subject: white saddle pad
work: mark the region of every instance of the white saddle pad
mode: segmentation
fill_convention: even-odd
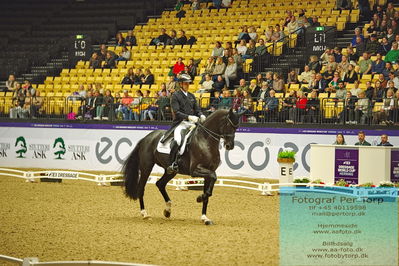
[[[161,153],[170,154],[171,148],[170,148],[173,138],[169,138],[168,140],[163,143],[162,144],[159,140],[157,147],[157,151]],[[183,142],[180,148],[179,153],[181,155],[184,153],[188,138],[192,134],[193,130],[196,127],[191,127],[193,128],[189,128],[189,131],[184,138]]]

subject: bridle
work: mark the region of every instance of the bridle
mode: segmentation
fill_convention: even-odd
[[[219,134],[209,129],[202,124],[200,123],[196,124],[202,129],[210,136],[217,141],[220,141],[221,138],[226,139],[226,137],[234,137],[234,133],[232,134]],[[240,123],[235,124],[232,122],[228,114],[226,117],[227,122],[225,123],[227,124],[229,123],[234,129],[235,130],[238,128],[239,124]],[[220,131],[222,131],[221,129],[220,127]],[[222,126],[223,125],[219,126],[222,127]]]

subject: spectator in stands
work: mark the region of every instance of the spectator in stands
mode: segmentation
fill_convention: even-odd
[[[255,49],[255,56],[262,56],[266,54],[267,53],[267,49],[266,47],[263,39],[259,39],[259,44]]]
[[[213,48],[211,56],[215,58],[222,57],[224,56],[224,48],[222,47],[222,43],[219,41],[218,40],[215,44],[215,47]]]
[[[89,61],[89,67],[93,69],[101,68],[101,61],[97,53],[98,52],[94,52],[92,55],[92,56]]]
[[[253,93],[252,97],[253,101],[257,101],[259,104],[263,104],[264,101],[270,96],[269,93],[271,89],[268,85],[268,84],[265,80],[262,85],[259,91],[258,95],[254,95]]]
[[[30,117],[32,102],[32,95],[30,91],[28,89],[26,95],[25,99],[24,104],[22,107],[20,114],[20,118],[28,118]]]
[[[367,52],[372,55],[375,55],[377,52],[380,46],[380,44],[377,38],[376,34],[371,34],[370,36],[370,40],[367,42],[366,47],[366,52]]]
[[[354,144],[356,145],[359,146],[371,146],[371,144],[365,140],[365,135],[364,131],[359,131],[358,134],[358,142]]]
[[[374,90],[372,100],[373,102],[377,101],[378,102],[382,102],[382,98],[384,97],[385,90],[382,84],[378,79],[376,82],[375,80]]]
[[[248,34],[250,38],[256,42],[257,40],[257,34],[254,26],[250,26],[248,29]]]
[[[141,90],[137,90],[135,94],[135,96],[132,100],[129,107],[130,109],[130,116],[128,120],[140,121],[140,118],[141,105],[143,98],[144,95]]]
[[[12,107],[10,108],[9,117],[12,118],[22,118],[22,109],[25,103],[25,101],[26,95],[25,95],[23,90],[22,89],[19,89],[15,90],[15,95],[12,99]]]
[[[242,101],[242,97],[243,99],[241,91],[237,88],[235,89],[234,90],[234,94],[233,94],[234,96],[232,100],[232,109],[236,111],[239,111],[237,110],[241,107]]]
[[[176,31],[172,29],[169,34],[169,37],[166,42],[166,45],[171,45],[173,46],[177,44],[177,33]]]
[[[201,82],[199,83],[202,83],[205,79],[205,75],[207,74],[212,75],[215,65],[215,61],[213,57],[209,57],[207,62],[205,68],[204,72],[201,75]]]
[[[106,54],[106,58],[104,62],[103,68],[109,68],[111,69],[116,67],[116,63],[115,59],[110,52],[107,52]]]
[[[383,74],[385,78],[390,80],[391,78],[391,74],[390,76],[391,72],[393,74],[392,79],[393,79],[395,75],[394,70],[391,63],[390,62],[386,62],[385,65],[384,70],[383,68],[382,74]]]
[[[288,32],[291,34],[294,33],[300,28],[298,23],[295,17],[296,16],[291,16],[291,20],[290,21],[287,25]]]
[[[366,98],[366,95],[364,91],[363,91],[358,94],[358,99],[357,104],[355,108],[355,119],[356,123],[365,124],[366,120],[369,116],[368,111],[369,113],[369,107],[370,103],[368,98]]]
[[[372,62],[372,67],[371,72],[374,76],[374,74],[379,74],[383,72],[385,66],[385,62],[382,59],[382,58],[381,54],[377,53],[376,60]]]
[[[28,92],[32,95],[30,96],[35,96],[36,90],[32,85],[30,81],[28,80],[24,80],[24,84],[22,85],[22,89],[26,91],[25,95],[27,95],[27,91]]]
[[[232,43],[230,42],[226,42],[223,54],[224,54],[224,58],[223,56],[224,60],[228,61],[227,60],[229,56],[230,58],[233,54],[233,50]]]
[[[245,45],[247,45],[245,40],[241,40],[239,44],[238,44],[236,48],[237,48],[238,54],[242,56],[243,55],[245,55],[247,50],[247,46]]]
[[[196,92],[198,93],[205,93],[212,92],[214,83],[210,75],[208,74],[206,75],[205,76],[205,81],[201,84],[201,88]]]
[[[156,102],[156,104],[158,107],[158,119],[165,120],[166,120],[166,115],[170,110],[170,99],[167,95],[167,91],[164,89],[163,89],[160,96]]]
[[[221,91],[216,91],[215,90],[214,95],[211,99],[210,106],[210,110],[209,108],[208,112],[212,112],[211,113],[218,109],[219,106],[222,98],[221,95]]]
[[[230,109],[232,105],[232,100],[230,91],[226,89],[226,90],[223,91],[222,97],[219,104],[217,109]]]
[[[390,82],[392,85],[388,87],[392,88],[392,86],[395,93],[396,93],[397,89],[398,91],[399,85],[399,78],[392,72],[390,73],[389,74],[389,78],[387,83],[389,86]]]
[[[281,121],[285,121],[287,123],[294,123],[294,121],[292,120],[290,120],[289,114],[294,111],[289,111],[296,105],[297,97],[297,91],[293,90],[291,90],[288,96],[284,98],[281,111],[280,110]]]
[[[242,56],[244,60],[245,59],[253,59],[255,56],[256,49],[256,45],[255,41],[251,40],[250,39],[249,44],[245,55]]]
[[[194,77],[197,76],[197,65],[194,59],[195,58],[190,58],[189,61],[188,66],[187,64],[188,69],[188,73],[191,77],[193,81],[194,79]]]
[[[158,37],[151,40],[150,45],[166,45],[168,41],[170,38],[170,36],[166,33],[166,29],[162,28],[164,29],[161,29],[161,33]]]
[[[248,27],[244,25],[244,26],[241,27],[241,31],[238,36],[237,39],[238,40],[234,43],[238,43],[242,41],[241,40],[245,41],[247,44],[251,38],[248,32]]]
[[[127,73],[122,80],[121,84],[133,84],[134,82],[135,76],[134,78],[134,73],[133,68],[129,68],[127,72]]]
[[[356,97],[354,97],[350,91],[347,91],[345,96],[344,103],[344,109],[339,115],[339,119],[341,123],[347,122],[349,124],[354,124],[355,120],[355,111],[356,101]]]
[[[391,45],[388,40],[387,37],[383,37],[381,43],[379,47],[378,52],[379,53],[383,56],[384,56],[390,51],[391,47]]]
[[[332,144],[335,145],[346,145],[345,139],[343,134],[340,133],[336,135],[336,141]]]
[[[256,83],[259,88],[261,87],[264,80],[262,73],[258,73],[256,77]]]
[[[370,21],[369,26],[367,29],[367,33],[370,35],[377,35],[380,31],[380,29],[378,25],[382,23],[380,21],[378,17],[377,21],[373,19],[373,20]],[[375,14],[377,17],[379,16]]]
[[[290,84],[295,84],[299,83],[297,71],[296,73],[295,69],[291,69],[291,70],[288,74],[287,79],[287,83]]]
[[[335,71],[336,71],[337,67],[338,67],[338,63],[335,60],[335,59],[334,55],[330,55],[328,59],[328,62],[326,66],[327,68],[331,66],[332,70]]]
[[[40,96],[40,94],[41,94],[39,90],[37,90],[35,96],[32,97],[31,113],[31,117],[34,119],[38,117],[41,113],[41,109],[43,105],[43,97]]]
[[[11,74],[10,74],[7,81],[6,82],[6,91],[10,91],[11,92],[15,91],[16,87],[16,83],[17,83],[15,79],[15,75]]]
[[[301,122],[305,121],[304,120],[304,116],[306,113],[307,101],[308,101],[306,92],[298,91],[297,94],[298,94],[298,98],[295,105],[294,105],[292,109],[289,110],[289,116],[291,121],[298,122],[298,120]]]
[[[385,97],[383,100],[383,105],[380,109],[380,110],[374,113],[373,114],[373,124],[380,124],[389,125],[391,124],[393,119],[390,119],[393,117],[391,113],[394,108],[395,102],[394,96],[394,92],[392,89],[388,89]]]
[[[363,55],[363,54],[366,50],[366,45],[364,41],[359,37],[357,37],[356,40],[356,45],[353,47],[356,48],[356,55],[359,57]]]
[[[277,93],[284,93],[285,91],[285,86],[284,81],[279,73],[275,73],[273,77],[273,86],[272,84],[273,90]]]
[[[145,69],[144,73],[144,77],[142,77],[141,82],[142,84],[146,84],[150,85],[154,84],[155,80],[154,76],[151,72],[149,68]]]
[[[342,60],[342,56],[343,56],[341,52],[342,50],[341,48],[337,47],[335,47],[333,51],[333,53],[335,60],[336,63],[340,63]]]
[[[367,74],[371,73],[372,64],[372,60],[370,58],[368,53],[366,52],[364,52],[363,55],[363,60],[359,61],[359,73],[363,74]]]
[[[399,56],[398,43],[393,41],[391,50],[386,54],[384,61],[387,62],[395,63],[398,59]]]
[[[316,123],[317,123],[320,112],[320,102],[317,96],[317,92],[314,90],[313,90],[307,102],[306,111],[305,122]]]
[[[387,96],[387,92],[389,89],[393,91],[393,93],[394,95],[397,90],[395,87],[395,85],[393,81],[389,81],[388,80],[387,85],[385,89],[384,97],[387,97],[386,94]]]
[[[275,97],[275,93],[277,93],[273,90],[270,90],[268,99],[266,97],[263,114],[264,116],[264,121],[270,122],[274,121],[277,115],[279,104],[279,100]]]
[[[336,1],[336,5],[335,9],[340,10],[351,9],[352,7],[352,1],[350,0],[338,0]]]
[[[178,30],[177,38],[178,36],[177,40],[176,45],[186,45],[187,43],[187,38],[185,34],[185,31],[184,30],[180,30],[179,32]]]
[[[378,145],[377,143],[377,146],[394,146],[389,142],[388,141],[388,135],[386,134],[382,134],[381,137],[381,141]]]
[[[272,37],[272,41],[275,42],[282,41],[282,40],[285,36],[284,32],[281,29],[279,24],[276,24],[274,33],[273,33]]]
[[[325,80],[327,85],[333,80],[335,71],[333,71],[331,66],[329,66],[326,71],[324,71],[322,75],[323,75],[323,79]]]
[[[138,85],[142,84],[142,79],[144,76],[143,72],[141,68],[137,68],[135,71],[133,82],[133,84]]]
[[[108,88],[105,92],[105,95],[103,96],[102,103],[102,114],[99,116],[103,119],[101,120],[107,120],[111,119],[111,121],[114,117],[114,99],[109,89]]]
[[[351,64],[349,64],[347,69],[348,70],[344,72],[342,79],[345,83],[353,83],[358,80],[358,75],[355,70],[354,66]]]
[[[166,84],[167,95],[171,95],[172,93],[178,89],[179,85],[175,80],[174,76],[170,76],[169,79],[169,80]]]
[[[267,72],[265,78],[265,82],[266,82],[269,89],[271,89],[273,85],[273,72]]]
[[[321,65],[317,56],[314,55],[310,56],[310,57],[308,65],[311,71],[314,71],[316,73],[320,72],[322,66]]]
[[[310,26],[314,27],[318,27],[321,26],[320,22],[318,20],[318,16],[313,16],[311,20],[310,21]]]
[[[359,57],[355,52],[353,48],[354,47],[348,46],[347,49],[347,55],[346,55],[348,59],[348,60],[351,64],[355,64],[356,65],[357,60],[358,62]]]
[[[361,33],[361,29],[358,27],[356,28],[355,28],[354,32],[355,34],[353,38],[352,37],[351,46],[353,47],[357,47],[358,43],[358,39],[356,39],[360,37],[362,43],[363,41],[364,43],[364,37]]]
[[[255,96],[255,97],[259,94],[260,90],[260,88],[257,84],[257,80],[255,79],[254,79],[250,81],[250,85],[249,85],[248,89],[244,90],[241,91],[245,91],[249,92],[250,96]]]
[[[344,100],[346,96],[347,91],[344,83],[341,79],[338,83],[338,86],[336,86],[336,98],[339,100]]]
[[[350,64],[347,57],[348,56],[342,55],[341,60],[337,67],[339,67],[342,71],[346,73],[347,71],[348,73],[348,69]]]
[[[126,45],[125,40],[122,35],[121,33],[117,33],[116,36],[116,45],[119,46],[124,46]]]
[[[131,55],[130,49],[129,51],[125,45],[122,49],[122,52],[121,52],[116,60],[117,61],[126,61],[130,59]]]
[[[135,36],[134,36],[132,31],[130,30],[129,30],[126,37],[125,42],[126,45],[129,46],[135,46],[137,45],[137,41]]]
[[[223,88],[225,87],[225,83],[223,78],[222,75],[218,75],[216,81],[215,80],[212,86],[214,88],[211,91],[211,95],[212,97],[212,92],[215,91],[222,92]]]
[[[385,12],[385,13],[387,16],[387,18],[392,19],[393,19],[395,13],[395,9],[392,2],[390,2],[387,4],[387,8]]]
[[[268,42],[272,41],[272,37],[273,37],[274,30],[273,26],[269,25],[267,30],[265,32],[265,41]]]
[[[317,94],[322,93],[324,92],[326,87],[327,87],[327,83],[325,79],[323,79],[322,75],[319,73],[317,73],[315,78],[315,82],[311,89],[314,91],[316,91]]]
[[[218,57],[216,60],[216,63],[213,69],[212,73],[212,77],[214,81],[216,80],[218,75],[220,75],[224,76],[225,71],[226,67],[225,62],[224,64],[223,59],[222,57]]]
[[[320,62],[321,60],[322,65],[327,65],[329,61],[329,58],[332,54],[333,56],[333,49],[327,47],[326,49],[320,57]]]
[[[93,119],[96,120],[101,120],[103,115],[104,110],[103,101],[103,95],[98,91],[100,90],[95,90],[94,95],[93,103],[94,107],[94,111],[96,115],[95,116]]]
[[[248,85],[247,87],[246,80],[244,79],[240,79],[239,81],[239,85],[237,89],[241,92],[245,90],[248,90]]]
[[[353,97],[357,98],[359,93],[362,91],[364,91],[360,88],[359,87],[360,82],[357,79],[354,83],[354,87],[350,90],[352,97]]]
[[[310,79],[313,72],[310,69],[308,65],[305,65],[304,70],[301,74],[300,77],[300,82],[303,84],[308,84],[310,83]]]
[[[180,72],[184,71],[185,64],[183,62],[183,58],[181,57],[179,57],[177,61],[173,67],[173,70],[172,71],[174,75],[179,75],[180,73]]]
[[[133,98],[129,95],[127,90],[123,90],[123,95],[121,99],[121,103],[117,111],[119,114],[119,112],[122,113],[123,117],[123,120],[131,120],[131,112],[129,107],[131,104],[133,100]]]
[[[238,50],[235,48],[233,48],[232,51],[232,56],[237,65],[237,74],[240,76],[241,73],[243,73],[243,62],[242,55],[241,57],[238,53]]]

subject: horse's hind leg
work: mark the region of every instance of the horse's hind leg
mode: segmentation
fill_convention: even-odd
[[[166,170],[164,174],[156,183],[156,184],[164,199],[166,204],[166,206],[164,210],[164,216],[167,218],[169,218],[171,214],[171,207],[172,203],[166,190],[166,186],[169,181],[174,178],[176,174],[168,174],[167,175]]]
[[[147,181],[152,169],[153,165],[151,166],[147,166],[143,169],[144,168],[141,169],[139,185],[140,197],[139,195],[140,208],[140,212],[143,217],[143,219],[147,219],[151,217],[147,212],[145,209],[144,200],[145,184],[146,186]]]

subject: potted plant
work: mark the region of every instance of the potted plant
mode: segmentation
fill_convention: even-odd
[[[310,183],[315,184],[320,184],[324,185],[325,184],[321,179],[318,179],[314,180]]]
[[[336,181],[335,185],[338,186],[344,187],[348,187],[350,186],[348,182],[347,182],[343,179],[339,179],[341,180]]]
[[[371,188],[376,187],[372,182],[366,182],[368,183],[360,184],[359,187]]]
[[[296,152],[288,150],[284,150],[280,152],[279,151],[277,158],[277,162],[279,163],[280,167],[280,183],[293,183],[293,165],[295,161],[295,156]]]
[[[391,188],[395,187],[395,183],[388,181],[381,181],[379,185],[379,187],[386,187]]]

